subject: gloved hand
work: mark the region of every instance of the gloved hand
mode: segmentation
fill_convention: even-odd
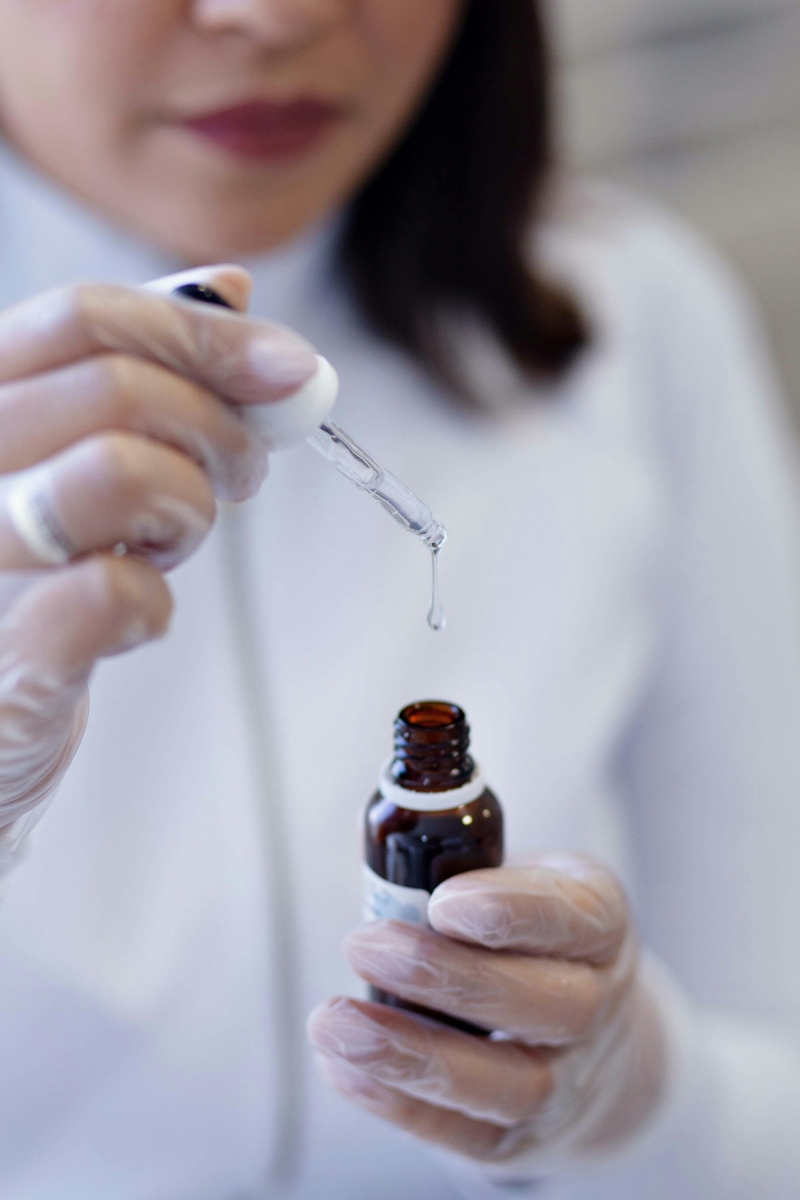
[[[558,1169],[618,1148],[640,1130],[658,1103],[665,1081],[665,1053],[661,1017],[637,969],[636,940],[622,889],[602,866],[584,857],[552,854],[538,857],[531,865],[473,872],[450,879],[433,893],[427,910],[433,930],[392,920],[361,926],[344,943],[353,970],[374,985],[414,1003],[501,1033],[485,1040],[391,1007],[340,997],[318,1007],[310,1018],[310,1036],[325,1072],[336,1088],[355,1102],[421,1138],[466,1156],[497,1165],[527,1153],[528,1162]]]
[[[96,659],[130,649],[165,632],[172,600],[161,574],[194,552],[213,524],[217,497],[238,501],[255,494],[267,470],[266,442],[248,429],[233,405],[278,400],[293,392],[314,374],[318,365],[307,342],[287,330],[213,307],[168,298],[174,286],[189,280],[210,284],[237,309],[247,308],[250,278],[235,266],[192,271],[140,289],[86,284],[43,295],[0,314],[0,873],[14,862],[20,842],[61,779],[81,740],[88,710],[87,682]]]

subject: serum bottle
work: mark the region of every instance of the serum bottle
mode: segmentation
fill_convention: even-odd
[[[430,894],[448,878],[464,872],[501,865],[503,857],[503,815],[498,800],[484,782],[482,773],[469,754],[470,732],[463,710],[445,701],[422,701],[403,708],[394,724],[394,756],[382,771],[378,789],[368,804],[365,820],[364,920],[395,919],[428,926],[427,905]],[[487,1031],[445,1015],[426,1010],[371,987],[370,999],[421,1013],[471,1033],[484,1035]]]

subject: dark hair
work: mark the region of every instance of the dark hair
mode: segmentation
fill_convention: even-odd
[[[565,291],[538,276],[530,258],[532,220],[539,214],[553,159],[549,56],[539,5],[532,0],[469,0],[455,44],[421,112],[401,142],[354,199],[343,229],[339,250],[341,264],[361,311],[376,332],[412,353],[430,372],[465,397],[469,391],[449,350],[442,318],[452,313],[472,313],[486,323],[518,366],[533,379],[550,380],[570,365],[589,338],[579,307]]]

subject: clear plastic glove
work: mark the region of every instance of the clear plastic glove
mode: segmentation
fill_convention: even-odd
[[[0,314],[0,873],[14,863],[21,842],[61,779],[81,740],[88,710],[87,682],[96,659],[131,649],[165,632],[172,600],[161,573],[183,561],[202,541],[214,521],[217,497],[238,501],[255,494],[267,471],[266,443],[246,427],[234,405],[274,401],[293,393],[317,371],[311,346],[288,330],[214,307],[168,298],[174,287],[188,279],[213,285],[239,311],[247,308],[250,278],[236,266],[193,271],[140,289],[86,284],[40,296]]]
[[[503,1163],[535,1150],[530,1160],[563,1168],[614,1150],[635,1136],[654,1111],[665,1084],[665,1056],[661,1017],[637,971],[636,941],[622,889],[604,867],[582,856],[544,855],[525,867],[478,871],[453,878],[434,891],[428,911],[433,930],[389,920],[363,926],[348,937],[344,948],[354,970],[370,983],[414,1003],[501,1033],[483,1039],[390,1007],[340,997],[318,1007],[310,1019],[310,1036],[333,1086],[360,1105],[425,1140],[487,1163]]]

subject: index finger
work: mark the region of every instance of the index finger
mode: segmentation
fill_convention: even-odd
[[[259,404],[291,395],[317,372],[317,362],[309,342],[284,327],[219,307],[188,302],[140,289],[108,284],[79,284],[46,293],[0,313],[0,383],[51,370],[91,356],[112,351],[153,361],[207,388],[226,401],[237,404]]]
[[[247,312],[252,290],[252,277],[245,269],[233,264],[220,264],[213,266],[194,268],[154,280],[142,285],[141,290],[165,296],[172,296],[178,288],[186,284],[204,284],[209,286],[221,296],[231,308],[241,313]]]
[[[628,924],[628,908],[623,890],[609,871],[587,856],[550,854],[540,856],[529,865],[471,872],[450,879],[434,891],[427,912],[433,929],[454,939],[496,950],[510,950],[533,955],[584,961],[598,965],[611,962],[620,950]]]

